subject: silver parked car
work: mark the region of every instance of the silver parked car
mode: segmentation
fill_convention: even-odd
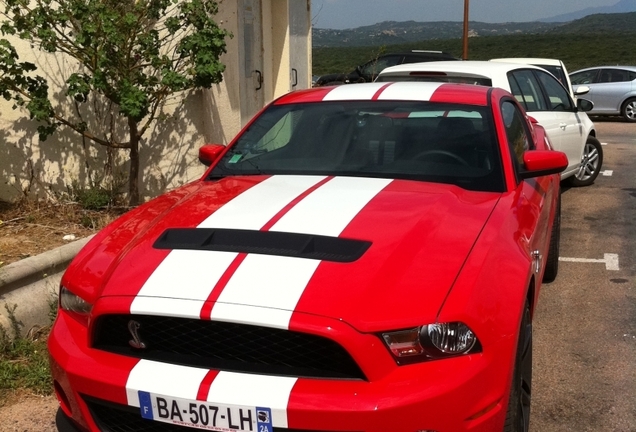
[[[636,66],[605,66],[584,69],[570,73],[571,83],[575,92],[580,87],[589,87],[589,92],[584,96],[595,104],[589,115],[621,115],[626,121],[636,122]]]

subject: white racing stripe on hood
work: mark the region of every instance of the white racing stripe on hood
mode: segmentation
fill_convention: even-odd
[[[259,230],[287,205],[305,191],[326,178],[325,176],[290,176],[272,176],[242,193],[220,208],[200,224],[197,228],[218,228]]]
[[[221,371],[213,381],[208,395],[207,400],[213,403],[271,408],[273,427],[288,428],[287,407],[292,389],[298,378],[286,377],[267,376],[226,372]]]
[[[287,329],[295,307],[319,264],[319,260],[263,255],[249,254],[229,281],[212,310],[211,319],[259,325]],[[352,220],[391,180],[362,178],[336,177],[307,196],[280,219],[271,230],[332,236],[338,236]],[[276,313],[255,313],[259,308],[272,308]]]
[[[152,393],[186,399],[195,400],[201,383],[209,371],[206,369],[175,365],[146,360],[141,360],[132,370],[129,375],[126,385],[127,401],[130,406],[140,407],[138,391],[144,391]]]
[[[337,177],[314,191],[288,212],[272,227],[271,231],[291,232],[331,236],[337,237],[361,210],[383,189],[393,180],[387,179],[381,179],[346,177]]]
[[[229,252],[172,250],[144,284],[131,305],[130,313],[137,314],[175,315],[185,317],[198,317],[203,304],[218,281],[238,254]],[[208,217],[197,227],[208,228],[260,229],[287,205],[305,191],[324,179],[324,176],[273,176],[247,190],[233,199]],[[172,302],[173,297],[191,302]]]

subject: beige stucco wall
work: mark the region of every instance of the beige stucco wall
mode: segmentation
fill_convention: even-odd
[[[198,161],[198,148],[205,143],[229,143],[247,121],[241,118],[240,95],[240,76],[239,71],[240,57],[237,0],[225,0],[220,3],[216,22],[236,36],[227,40],[227,52],[221,59],[226,66],[223,82],[209,90],[195,91],[178,95],[166,105],[165,116],[151,128],[144,137],[140,151],[143,180],[140,185],[141,196],[148,199],[200,177],[205,169]],[[29,120],[25,110],[12,110],[13,103],[0,98],[0,200],[13,200],[25,195],[53,198],[61,196],[75,182],[86,185],[91,179],[103,178],[106,161],[110,156],[115,162],[114,178],[121,179],[127,176],[127,152],[123,150],[108,151],[65,128],[61,128],[44,142],[39,141],[36,130],[37,124]],[[263,39],[264,104],[291,90],[289,74],[289,46],[288,13],[289,1],[307,2],[311,0],[261,0]],[[21,60],[34,62],[49,81],[50,91],[61,102],[55,106],[68,112],[75,109],[61,93],[65,79],[74,71],[73,66],[60,56],[56,57],[33,50],[29,44],[15,38],[10,40],[18,52]],[[82,112],[88,123],[99,124],[100,118],[95,106],[82,106]],[[307,61],[311,70],[310,54]]]

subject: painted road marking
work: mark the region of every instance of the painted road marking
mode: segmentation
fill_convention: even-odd
[[[602,142],[601,145],[604,146],[609,145],[605,142]]]
[[[603,259],[596,259],[574,258],[560,257],[559,261],[571,262],[590,263],[605,263],[606,267],[606,270],[615,271],[619,271],[619,259],[618,254],[613,254],[605,253]]]
[[[612,176],[613,174],[613,170],[606,170],[600,173],[604,176]]]

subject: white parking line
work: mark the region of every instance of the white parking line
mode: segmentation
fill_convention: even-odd
[[[600,173],[604,176],[612,176],[613,174],[613,170],[606,170]]]
[[[605,142],[602,142],[601,145],[604,146],[609,145]]]
[[[560,257],[559,261],[571,262],[590,263],[605,263],[606,267],[606,270],[615,271],[619,271],[619,259],[618,254],[612,254],[606,253],[604,255],[604,259],[596,259],[574,258]]]

